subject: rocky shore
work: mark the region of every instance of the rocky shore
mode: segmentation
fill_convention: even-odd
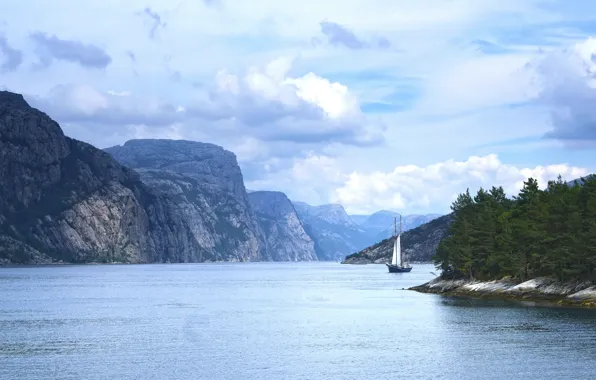
[[[578,306],[596,308],[596,285],[591,282],[582,282],[578,281],[563,283],[550,278],[538,278],[519,283],[510,279],[484,282],[465,280],[446,280],[439,277],[426,283],[408,289],[420,292],[454,296],[460,296],[484,298],[496,298],[527,301],[548,302],[560,305]]]

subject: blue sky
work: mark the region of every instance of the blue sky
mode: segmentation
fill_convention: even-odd
[[[179,138],[216,143],[236,153],[248,188],[285,191],[291,198],[313,204],[342,203],[350,213],[364,213],[386,208],[407,212],[446,212],[457,192],[500,184],[513,195],[527,176],[534,176],[543,184],[560,174],[568,179],[596,171],[595,53],[596,5],[585,1],[527,0],[341,0],[313,1],[265,0],[105,1],[92,3],[69,0],[5,0],[0,18],[0,87],[24,94],[29,102],[57,120],[68,135],[105,148],[133,138]]]

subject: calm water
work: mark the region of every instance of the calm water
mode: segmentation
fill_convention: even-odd
[[[73,266],[0,269],[0,379],[248,379],[558,379],[596,379],[596,311],[573,309],[530,307],[512,303],[448,299],[400,289],[430,280],[433,267],[417,265],[410,274],[388,274],[384,266],[351,266],[323,263],[285,264],[247,264],[146,265],[132,266]]]

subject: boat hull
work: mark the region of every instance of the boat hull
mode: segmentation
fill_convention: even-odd
[[[403,273],[410,272],[412,269],[412,267],[404,267],[390,264],[386,264],[390,273]]]

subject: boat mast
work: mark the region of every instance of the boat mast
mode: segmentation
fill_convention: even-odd
[[[405,265],[404,259],[403,252],[401,249],[401,244],[400,245],[400,262],[403,268]],[[402,232],[402,216],[400,212],[400,236]],[[401,243],[401,239],[400,242]]]

